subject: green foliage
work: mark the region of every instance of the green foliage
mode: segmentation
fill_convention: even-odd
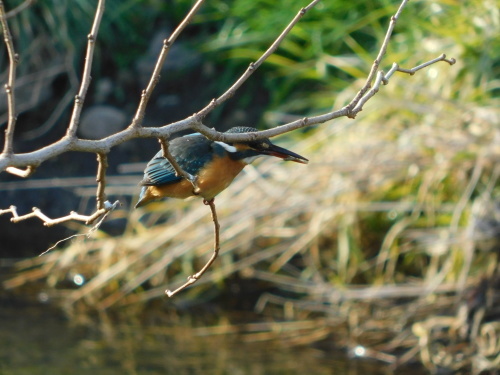
[[[382,306],[380,315],[389,321],[388,335],[394,335],[394,321],[406,328],[405,337],[414,337],[415,305],[446,282],[445,291],[459,293],[464,285],[473,285],[475,276],[491,275],[498,264],[494,251],[477,252],[473,231],[482,211],[498,202],[498,139],[500,70],[498,10],[495,1],[471,0],[465,3],[451,0],[436,2],[410,2],[400,19],[381,67],[386,71],[394,61],[408,69],[445,53],[458,61],[453,67],[441,62],[413,75],[395,74],[358,116],[356,122],[345,118],[294,138],[294,149],[312,160],[306,169],[262,163],[257,171],[242,174],[217,200],[221,220],[222,250],[219,260],[203,279],[179,298],[190,299],[229,294],[215,281],[232,277],[248,278],[253,287],[258,284],[271,285],[281,304],[297,319],[325,312],[338,318],[341,325],[352,320],[351,312],[368,303],[372,309],[386,297],[391,303],[414,298],[411,303],[391,312]],[[398,2],[380,1],[358,2],[325,1],[304,16],[278,50],[230,101],[231,111],[243,110],[246,117],[254,113],[266,125],[274,125],[288,115],[305,115],[338,108],[353,97],[365,79]],[[58,288],[73,266],[88,274],[89,283],[75,291],[67,292],[75,306],[90,309],[119,309],[162,296],[165,288],[185,281],[211,252],[212,230],[207,208],[196,201],[181,202],[172,200],[130,213],[127,230],[119,238],[95,237],[64,249],[66,264],[59,266],[59,253],[29,264],[26,279],[43,277]],[[214,68],[210,86],[215,96],[227,89],[267,48],[306,2],[297,0],[284,3],[271,0],[235,0],[231,2],[208,1],[182,38],[203,53],[204,64]],[[142,42],[152,23],[143,22],[148,11],[160,18],[180,19],[192,1],[109,2],[116,15],[103,28],[103,40],[116,41],[112,30],[127,30],[130,25],[145,25],[123,40]],[[134,59],[116,49],[117,67]],[[455,298],[439,305],[451,314],[455,306]],[[479,198],[484,199],[484,209],[475,211]],[[145,14],[132,14],[147,3]],[[30,273],[30,267],[40,267],[41,273]],[[363,283],[367,294],[356,294]],[[412,297],[405,294],[406,286],[415,293]],[[376,301],[371,293],[381,293]],[[377,319],[367,311],[365,317]]]

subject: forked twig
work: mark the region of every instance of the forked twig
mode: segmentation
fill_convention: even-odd
[[[261,56],[257,61],[250,63],[247,69],[226,92],[217,98],[213,99],[207,106],[195,114],[197,120],[196,124],[200,125],[203,118],[215,108],[230,98],[235,94],[236,90],[240,88],[243,84],[264,61],[276,51],[281,43],[293,28],[307,12],[317,4],[320,0],[313,0],[310,4],[305,7],[301,8],[297,14],[265,52]]]
[[[61,243],[77,237],[85,236],[89,239],[92,234],[99,229],[101,225],[109,214],[119,205],[119,201],[114,201],[113,205],[109,206],[103,214],[100,214],[91,220],[93,221],[101,216],[98,222],[90,229],[89,229],[87,233],[77,233],[65,238],[58,241],[52,246],[44,251],[38,256],[44,255],[57,247]],[[104,203],[109,203],[108,201]],[[89,221],[85,223],[89,223]]]
[[[349,113],[348,117],[354,118],[362,109],[365,103],[378,92],[381,84],[386,85],[389,83],[389,80],[395,72],[399,72],[406,73],[410,75],[414,75],[418,71],[426,67],[441,61],[447,62],[448,64],[452,65],[456,63],[455,58],[447,59],[445,54],[443,54],[438,57],[415,67],[410,69],[406,69],[402,68],[396,63],[394,63],[386,75],[382,70],[378,72],[374,82],[373,87],[366,92],[358,101]]]
[[[115,209],[120,203],[119,201],[115,201],[113,204],[108,201],[106,201],[101,209],[96,210],[92,215],[82,215],[73,211],[69,214],[63,217],[52,219],[47,216],[37,207],[33,207],[32,212],[24,215],[18,215],[16,206],[11,206],[7,209],[0,210],[0,215],[11,213],[12,215],[11,221],[15,223],[31,218],[39,218],[44,224],[44,225],[49,227],[61,223],[72,220],[81,221],[88,225],[93,223],[97,219],[102,216]]]
[[[362,110],[363,105],[375,94],[376,90],[368,92],[374,80],[375,89],[382,83],[387,84],[394,71],[409,72],[413,73],[418,70],[440,61],[445,61],[453,65],[454,59],[437,58],[411,69],[406,70],[398,67],[395,71],[391,69],[387,75],[376,77],[379,66],[387,48],[388,43],[396,22],[402,10],[408,1],[404,0],[396,13],[391,19],[388,31],[377,56],[372,66],[364,87],[360,90],[349,104],[338,110],[317,116],[307,117],[270,129],[253,133],[230,134],[220,133],[200,123],[200,116],[204,116],[214,108],[213,104],[208,105],[197,113],[183,120],[157,127],[136,127],[130,126],[126,129],[104,139],[91,141],[75,138],[70,140],[64,138],[40,150],[24,154],[0,154],[0,171],[10,166],[21,167],[29,165],[38,165],[47,160],[68,151],[75,151],[99,153],[107,153],[113,147],[135,138],[142,137],[168,138],[178,131],[193,129],[213,140],[228,142],[247,141],[280,135],[297,129],[322,123],[344,116],[355,117],[356,113]],[[259,65],[277,47],[288,31],[303,15],[302,9],[280,35],[269,49],[258,59]],[[218,103],[230,97],[234,92],[248,77],[250,72],[245,72],[227,91],[220,97],[214,100]],[[303,9],[308,10],[318,2],[315,0]],[[253,68],[259,66],[254,63]],[[155,82],[154,76],[151,82]],[[188,24],[183,21],[182,25]]]
[[[210,206],[213,221],[214,225],[214,248],[212,256],[199,272],[189,277],[187,281],[182,285],[173,291],[168,289],[164,292],[169,298],[193,284],[200,279],[203,274],[208,270],[213,263],[217,257],[220,249],[220,226],[218,220],[215,206],[214,199],[208,201],[204,199],[204,204]]]
[[[443,61],[451,65],[455,63],[455,59],[447,59],[444,54],[439,57],[410,69],[401,68],[395,62],[386,74],[379,69],[397,20],[409,0],[402,0],[398,10],[392,17],[384,39],[363,86],[345,107],[318,116],[306,117],[265,131],[248,133],[233,134],[221,133],[202,124],[201,120],[222,103],[229,99],[267,58],[274,53],[295,25],[320,0],[314,0],[300,10],[258,60],[250,64],[243,74],[221,95],[192,116],[180,121],[158,127],[143,127],[144,114],[151,95],[159,80],[160,73],[171,45],[190,22],[205,0],[198,0],[169,38],[165,40],[147,88],[143,92],[135,115],[129,127],[104,139],[94,140],[79,139],[76,134],[84,100],[91,80],[91,69],[96,37],[104,10],[105,0],[99,0],[91,31],[88,37],[87,51],[80,89],[76,96],[71,119],[65,136],[52,144],[32,152],[20,154],[13,153],[13,137],[16,120],[14,95],[15,81],[15,71],[18,58],[13,45],[6,19],[5,8],[0,0],[0,20],[9,57],[9,77],[6,87],[9,119],[5,136],[5,143],[3,151],[0,155],[0,169],[21,177],[28,177],[38,165],[51,158],[69,151],[76,151],[96,153],[98,158],[97,185],[96,197],[97,209],[94,214],[87,216],[72,212],[63,218],[51,219],[35,207],[31,213],[19,216],[16,207],[12,206],[6,210],[0,210],[0,214],[11,213],[13,223],[37,216],[47,227],[70,220],[85,221],[88,225],[101,216],[105,216],[118,205],[118,201],[113,204],[105,200],[107,155],[113,147],[135,138],[155,137],[159,139],[162,146],[163,156],[169,160],[178,175],[190,181],[197,191],[196,178],[182,169],[170,152],[168,140],[176,132],[190,129],[200,132],[211,140],[228,142],[247,141],[271,137],[301,128],[318,124],[344,116],[353,118],[362,110],[365,103],[376,94],[382,84],[386,86],[394,73],[398,71],[412,75],[416,72],[432,64]],[[215,231],[214,248],[212,256],[199,272],[189,277],[188,281],[173,291],[167,290],[164,292],[170,297],[193,284],[204,274],[217,258],[220,247],[219,233],[220,229],[213,199],[204,203],[210,206]]]
[[[150,79],[149,83],[146,89],[142,91],[141,98],[136,114],[131,124],[131,128],[139,127],[142,126],[142,122],[145,114],[146,107],[153,91],[160,79],[160,74],[170,48],[177,38],[191,21],[202,5],[205,0],[198,0],[193,6],[186,16],[170,36],[169,38],[163,41],[163,46]]]

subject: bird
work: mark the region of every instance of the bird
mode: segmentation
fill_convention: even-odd
[[[190,180],[178,175],[171,163],[163,156],[163,152],[159,151],[148,163],[144,172],[144,177],[140,184],[142,186],[138,201],[134,208],[141,207],[151,202],[167,198],[174,198],[185,199],[192,196],[198,196],[209,202],[230,185],[235,177],[241,172],[244,167],[260,157],[267,156],[279,157],[285,161],[293,161],[298,163],[307,164],[309,160],[302,156],[274,144],[267,138],[249,141],[233,142],[212,141],[199,133],[195,133],[176,138],[169,143],[169,151],[180,167],[195,178],[195,189]],[[257,132],[256,128],[240,126],[229,129],[226,134]]]

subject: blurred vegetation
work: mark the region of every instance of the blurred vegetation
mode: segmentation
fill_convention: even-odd
[[[395,61],[407,69],[445,53],[458,61],[453,67],[440,63],[411,76],[398,74],[365,107],[356,120],[341,119],[303,134],[280,138],[276,141],[311,159],[309,166],[279,164],[274,159],[247,168],[234,184],[216,199],[223,236],[220,259],[194,287],[170,301],[163,296],[164,289],[179,284],[198,269],[212,250],[212,229],[208,209],[198,201],[166,201],[138,210],[115,212],[114,220],[126,219],[126,227],[120,237],[101,231],[84,240],[76,240],[62,250],[19,263],[20,272],[4,285],[22,291],[34,281],[44,281],[40,295],[62,306],[70,314],[80,316],[95,311],[135,316],[146,308],[160,307],[174,315],[176,310],[214,302],[219,310],[256,310],[264,320],[275,322],[263,328],[267,337],[299,345],[336,340],[336,345],[351,350],[359,346],[370,349],[366,355],[396,364],[419,361],[431,369],[471,369],[478,371],[498,368],[500,345],[499,275],[500,223],[500,115],[498,95],[500,88],[500,19],[497,1],[472,0],[467,2],[451,1],[410,2],[399,21],[381,68],[386,69]],[[238,118],[233,112],[243,112],[242,121],[253,116],[260,118],[259,127],[270,127],[302,116],[338,108],[352,98],[363,83],[398,1],[322,2],[301,20],[280,48],[230,102],[210,118],[226,123]],[[208,2],[181,40],[202,54],[202,66],[212,75],[209,91],[213,97],[225,90],[270,44],[305,2],[297,0],[286,2],[237,0]],[[159,23],[180,20],[192,1],[151,1],[110,1],[100,37],[101,57],[109,52],[113,67],[126,67],[138,57],[131,52],[147,49],[147,37]],[[92,9],[87,1],[76,1],[41,18],[48,34],[74,26],[87,30]],[[232,332],[224,314],[206,324],[223,327],[213,334]],[[73,43],[88,31],[70,31],[60,41]],[[48,11],[55,5],[46,1],[39,11]],[[298,322],[294,329],[286,330],[289,321]],[[25,22],[36,15],[24,11]]]

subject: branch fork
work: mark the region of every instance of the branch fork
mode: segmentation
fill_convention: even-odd
[[[78,139],[77,134],[79,120],[91,79],[91,71],[95,45],[100,24],[105,9],[105,0],[99,0],[91,30],[87,37],[87,47],[81,85],[74,101],[73,111],[66,135],[56,142],[41,149],[29,153],[19,154],[14,153],[13,146],[14,132],[16,123],[15,92],[15,75],[19,57],[15,51],[7,20],[9,16],[24,9],[32,4],[34,0],[27,0],[10,13],[6,13],[2,1],[0,1],[0,22],[9,58],[9,69],[8,80],[5,86],[7,97],[8,119],[3,150],[0,154],[0,169],[20,177],[28,177],[33,173],[38,165],[51,158],[69,151],[89,152],[97,154],[97,172],[96,211],[88,216],[72,212],[68,215],[57,219],[51,219],[35,207],[31,213],[19,216],[15,206],[0,211],[0,215],[10,213],[14,222],[36,217],[43,221],[45,225],[50,226],[70,220],[76,220],[91,224],[97,219],[102,218],[96,226],[113,210],[118,206],[119,202],[111,203],[105,197],[107,159],[107,155],[113,147],[135,138],[158,138],[161,144],[163,156],[169,160],[178,175],[191,182],[195,193],[199,191],[196,178],[182,169],[170,152],[168,140],[174,134],[180,131],[193,130],[201,133],[211,140],[227,142],[248,141],[272,137],[305,127],[323,123],[344,116],[354,118],[362,110],[365,103],[377,93],[381,85],[387,85],[396,71],[412,75],[418,71],[440,61],[453,65],[456,59],[447,59],[445,54],[410,69],[403,69],[395,62],[386,74],[379,69],[396,23],[409,0],[402,0],[397,12],[392,16],[384,39],[363,86],[356,94],[349,104],[338,110],[315,116],[307,117],[263,131],[237,134],[222,133],[203,125],[201,121],[212,111],[232,97],[262,63],[275,52],[292,29],[308,11],[321,0],[313,0],[305,7],[301,8],[270,46],[255,62],[251,62],[242,75],[220,96],[211,100],[205,107],[186,119],[158,127],[144,127],[143,122],[147,105],[154,89],[160,80],[160,74],[170,48],[201,7],[205,0],[197,0],[189,12],[170,36],[164,41],[148,85],[141,93],[139,102],[134,118],[126,129],[103,139],[93,141]],[[217,218],[214,200],[204,202],[210,207],[214,224],[214,251],[211,258],[200,271],[189,277],[187,282],[173,291],[167,290],[166,295],[172,296],[196,282],[207,270],[215,260],[220,249],[219,238],[220,227]]]
[[[72,220],[81,221],[88,225],[92,224],[95,220],[104,215],[117,208],[120,203],[118,200],[113,203],[106,201],[101,209],[96,210],[92,215],[82,215],[72,211],[66,216],[54,219],[50,218],[46,215],[37,207],[33,207],[32,212],[24,215],[19,215],[17,211],[17,207],[12,205],[8,209],[0,210],[0,215],[8,213],[12,214],[11,222],[16,223],[31,218],[38,218],[48,227]]]

